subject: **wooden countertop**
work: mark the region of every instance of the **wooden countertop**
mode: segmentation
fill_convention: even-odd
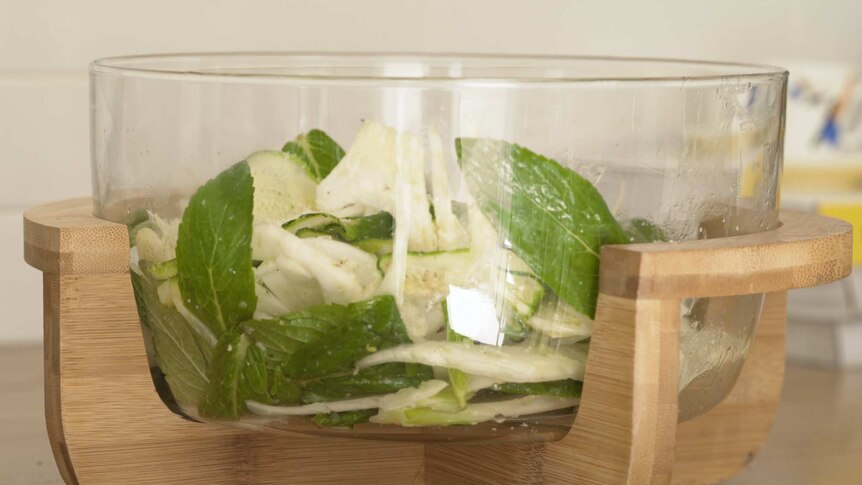
[[[773,430],[763,451],[755,457],[744,472],[725,483],[729,485],[779,484],[788,485],[853,485],[862,483],[862,371],[840,373],[792,365],[787,370],[784,390]],[[23,347],[0,347],[0,483],[7,485],[34,485],[61,484],[47,440],[44,423],[42,393],[42,347]]]

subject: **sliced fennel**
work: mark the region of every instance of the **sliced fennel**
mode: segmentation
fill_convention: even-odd
[[[439,251],[423,253],[417,252],[408,253],[403,262],[406,266],[401,289],[402,300],[398,306],[412,341],[422,341],[438,332],[444,325],[444,317],[442,305],[449,293],[449,285],[462,283],[465,277],[462,273],[469,268],[472,256],[467,250],[461,249],[450,251]],[[377,269],[388,276],[393,255],[382,255],[377,262]]]
[[[400,409],[415,407],[417,403],[436,395],[448,386],[447,382],[440,380],[433,379],[424,382],[416,388],[408,388],[402,389],[392,394],[386,395],[381,398],[378,406],[381,410]]]
[[[429,150],[432,197],[438,250],[449,250],[466,247],[469,242],[469,235],[461,221],[457,218],[453,210],[453,202],[449,180],[449,170],[444,151],[442,139],[437,131],[432,129],[428,133],[428,146]]]
[[[583,380],[585,357],[575,354],[566,357],[560,353],[546,354],[520,347],[499,347],[440,341],[426,341],[418,343],[403,345],[375,352],[356,363],[359,369],[389,362],[405,362],[453,368],[469,373],[509,382],[539,382],[566,379]]]
[[[379,408],[384,409],[400,409],[413,407],[418,402],[438,393],[447,386],[447,382],[435,380],[424,381],[418,388],[405,388],[394,393],[380,396],[373,396],[339,401],[321,402],[297,406],[275,406],[250,400],[245,402],[250,411],[261,416],[280,416],[303,415],[337,412],[353,411],[365,409]]]
[[[352,205],[359,205],[391,213],[408,232],[409,245],[412,250],[426,251],[436,249],[436,231],[431,215],[431,209],[426,190],[425,171],[425,156],[422,138],[415,134],[399,132],[378,122],[366,121],[356,135],[344,158],[318,186],[316,201],[319,209],[329,212],[343,209]]]
[[[322,291],[317,281],[311,273],[296,261],[283,256],[263,262],[255,271],[257,282],[256,290],[259,300],[255,315],[264,318],[281,315],[325,302]],[[270,297],[275,298],[275,302],[271,301]],[[261,302],[260,297],[267,301]]]
[[[167,221],[154,213],[148,212],[149,220],[141,224],[133,230],[135,247],[140,261],[146,261],[153,265],[157,265],[175,259],[176,255],[177,234],[180,220],[174,219]]]
[[[264,223],[268,222],[281,223],[294,218],[303,213],[313,210],[316,192],[316,183],[309,175],[303,162],[291,154],[271,150],[255,152],[246,158],[252,175],[254,188],[254,200],[253,215],[255,223]]]
[[[537,312],[525,320],[529,326],[549,337],[554,338],[570,339],[574,341],[583,340],[591,336],[594,322],[588,317],[578,312],[564,302],[556,298],[550,298],[540,305]]]
[[[333,241],[323,244],[321,240],[302,239],[274,224],[262,224],[254,227],[252,242],[253,258],[262,261],[273,259],[286,258],[296,262],[311,274],[317,282],[322,292],[324,302],[345,304],[370,298],[376,288],[378,280],[377,273],[374,267],[376,260],[373,256],[343,243]],[[333,246],[339,244],[348,248]]]
[[[437,410],[429,408],[417,408],[401,410],[382,411],[369,420],[378,424],[395,424],[408,427],[424,426],[469,425],[493,420],[500,421],[510,418],[553,411],[572,407],[580,403],[578,398],[560,398],[545,396],[527,396],[505,401],[469,404],[462,409],[453,411]]]
[[[262,416],[283,416],[306,415],[325,413],[350,411],[377,408],[383,396],[373,396],[340,401],[322,402],[297,406],[278,406],[270,405],[250,400],[246,401],[245,404],[252,413]]]

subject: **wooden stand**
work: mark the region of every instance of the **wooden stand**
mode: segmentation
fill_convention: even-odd
[[[848,275],[851,268],[851,225],[818,215],[784,212],[780,229],[752,235],[667,244],[609,246],[603,247],[597,319],[587,366],[582,403],[570,434],[558,442],[530,445],[452,445],[371,441],[258,433],[186,421],[171,413],[159,400],[151,380],[128,274],[128,239],[126,227],[92,217],[89,198],[44,205],[25,212],[25,260],[44,273],[45,391],[48,434],[58,467],[67,483],[98,484],[167,483],[245,484],[563,484],[714,483],[733,475],[751,459],[767,438],[783,380],[786,290],[831,282]],[[756,339],[736,386],[727,399],[704,415],[677,425],[678,343],[681,298],[738,295],[768,292]]]

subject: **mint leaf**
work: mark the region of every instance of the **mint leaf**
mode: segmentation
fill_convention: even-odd
[[[594,317],[598,286],[599,247],[603,244],[628,243],[627,236],[612,215],[600,194],[586,179],[556,162],[518,145],[492,139],[462,138],[455,143],[466,180],[482,211],[507,238],[512,248],[557,295],[579,312]]]
[[[187,308],[212,330],[216,336],[220,336],[241,322],[252,317],[256,304],[251,256],[252,215],[253,203],[253,181],[247,162],[240,162],[200,187],[191,198],[179,226],[177,246],[177,268],[181,293]]]
[[[151,339],[155,360],[164,376],[175,400],[183,404],[195,404],[204,392],[208,382],[207,371],[213,349],[198,335],[181,314],[173,308],[160,304],[157,293],[156,282],[131,271],[131,277],[139,315]]]
[[[344,151],[334,140],[321,130],[313,129],[307,133],[299,135],[296,139],[285,144],[281,151],[295,155],[306,164],[309,175],[318,182],[325,178],[345,155]]]
[[[250,320],[243,323],[241,328],[256,342],[262,346],[267,360],[272,367],[279,367],[288,363],[296,351],[309,343],[325,337],[330,333],[335,332],[344,325],[347,313],[346,306],[332,304],[317,306],[291,313],[275,319],[259,320]]]
[[[573,398],[581,396],[582,386],[581,382],[570,379],[564,380],[550,381],[535,383],[503,383],[492,386],[491,390],[509,394],[528,395],[539,395],[552,396],[564,398]]]
[[[272,404],[283,405],[297,405],[301,403],[301,399],[302,389],[298,383],[284,376],[281,369],[277,368],[270,371],[270,377],[271,383],[269,392]]]
[[[319,414],[315,416],[310,420],[321,427],[344,427],[351,428],[355,425],[367,422],[373,416],[377,414],[377,409],[370,409],[366,410],[350,411],[337,413]]]
[[[279,326],[292,327],[302,324],[304,329],[311,327],[307,320],[316,318],[321,312],[328,318],[335,311],[342,311],[342,318],[333,324],[328,320],[321,320],[317,330],[316,338],[311,339],[294,351],[291,357],[283,366],[286,375],[293,378],[306,379],[325,376],[338,372],[352,371],[358,360],[377,351],[410,341],[393,297],[386,295],[344,306],[327,305],[324,311],[319,307],[300,312],[297,319],[293,314],[279,320]]]
[[[634,218],[623,223],[623,227],[627,237],[628,242],[637,243],[645,243],[661,241],[667,241],[668,238],[664,230],[647,219],[639,218]]]
[[[395,363],[372,367],[354,374],[356,362],[371,353],[410,341],[392,295],[386,295],[348,305],[319,305],[274,319],[245,321],[235,330],[224,335],[217,346],[206,398],[199,408],[205,417],[235,418],[247,411],[244,402],[248,400],[287,405],[345,399],[352,397],[391,393],[406,387],[413,387],[433,377],[431,369],[424,365]]]
[[[377,395],[394,393],[400,389],[410,387],[416,387],[426,380],[433,379],[433,373],[430,367],[416,364],[388,363],[364,369],[355,374],[321,379],[307,382],[302,390],[302,400],[303,404],[349,399]]]
[[[371,353],[410,341],[394,300],[390,294],[347,305],[329,304],[312,307],[273,319],[247,321],[242,326],[246,334],[260,344],[269,363],[281,367],[285,375],[293,379],[305,380],[322,377],[341,372],[352,372],[357,361]]]
[[[247,412],[245,400],[254,400],[264,402],[272,402],[270,395],[268,372],[263,352],[246,334],[238,330],[233,330],[223,335],[216,346],[214,359],[209,376],[209,383],[203,398],[198,407],[201,416],[208,418],[229,419],[237,419]]]

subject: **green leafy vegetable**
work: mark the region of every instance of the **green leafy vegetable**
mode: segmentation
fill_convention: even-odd
[[[321,305],[292,313],[275,319],[246,321],[242,326],[245,333],[259,344],[271,366],[281,366],[285,375],[293,379],[305,380],[352,372],[357,361],[377,351],[410,342],[393,297],[385,295],[344,306],[335,304]],[[352,376],[354,384],[363,385],[363,377],[379,371]],[[318,382],[318,391],[313,388],[310,392],[325,392],[326,382]],[[342,382],[347,383],[351,380],[346,378]]]
[[[299,384],[283,375],[280,368],[270,369],[270,389],[269,393],[271,398],[272,404],[281,405],[296,405],[301,403],[301,399],[302,389]]]
[[[311,419],[314,423],[321,427],[345,427],[350,428],[355,425],[367,422],[373,416],[378,413],[376,409],[370,409],[366,410],[350,411],[336,413],[318,414]]]
[[[455,142],[465,177],[482,212],[506,234],[515,253],[522,258],[546,285],[578,311],[589,316],[594,317],[598,283],[599,248],[603,244],[626,243],[628,239],[597,190],[584,178],[554,161],[518,145],[491,139],[462,138]]]
[[[193,404],[198,401],[206,388],[208,381],[207,370],[213,349],[194,331],[186,320],[174,309],[160,304],[156,289],[156,283],[134,272],[130,272],[140,318],[150,333],[155,354],[155,358],[176,400],[184,404]]]
[[[582,383],[571,379],[533,383],[502,383],[492,386],[491,390],[497,391],[509,394],[553,396],[563,398],[580,398],[582,389]]]
[[[345,152],[334,140],[321,130],[313,129],[307,133],[299,135],[296,139],[285,144],[282,151],[295,155],[306,164],[310,176],[319,182],[326,177],[344,156]]]
[[[215,349],[215,356],[209,375],[209,384],[202,400],[199,404],[198,409],[201,415],[208,418],[236,419],[247,412],[245,400],[271,402],[268,372],[263,352],[247,335],[237,329],[229,332],[222,336]]]
[[[430,367],[416,364],[410,364],[390,363],[364,369],[355,374],[326,378],[307,382],[303,388],[302,397],[302,403],[323,402],[394,393],[400,389],[417,386],[427,380],[433,379],[433,373]]]
[[[635,218],[623,223],[623,227],[627,236],[628,241],[634,243],[645,243],[661,241],[666,241],[669,239],[663,229],[650,221],[642,218]]]
[[[343,316],[337,325],[331,326],[297,350],[285,367],[286,375],[296,378],[313,378],[327,375],[337,372],[352,371],[357,361],[377,351],[396,346],[410,341],[392,295],[385,295],[343,307]]]
[[[177,247],[177,268],[181,293],[187,308],[211,329],[216,336],[220,336],[241,322],[252,317],[256,305],[255,282],[251,258],[252,215],[253,205],[253,182],[247,162],[240,162],[200,187],[191,198],[179,228]]]

